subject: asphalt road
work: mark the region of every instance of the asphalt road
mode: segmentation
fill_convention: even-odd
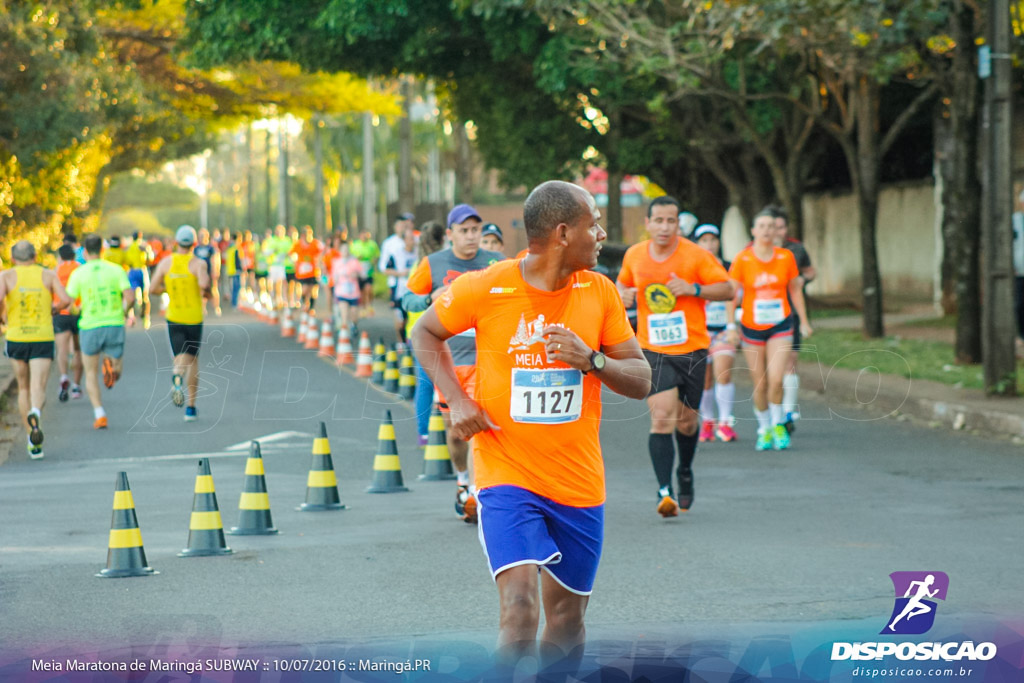
[[[276,329],[237,313],[207,325],[198,422],[186,424],[168,399],[170,357],[164,326],[129,332],[124,379],[104,395],[111,429],[94,433],[88,401],[49,402],[44,414],[46,459],[32,462],[17,448],[0,474],[0,651],[31,652],[95,646],[113,648],[201,642],[207,645],[304,644],[415,638],[491,644],[496,634],[498,601],[473,527],[454,518],[452,482],[418,482],[422,453],[415,445],[415,427],[410,408],[279,336]],[[644,404],[606,394],[602,439],[608,474],[607,526],[604,556],[587,618],[592,635],[631,639],[767,632],[793,624],[838,628],[847,623],[877,635],[894,603],[890,571],[939,569],[951,577],[943,616],[960,621],[1015,614],[1024,603],[1023,472],[1020,446],[883,419],[848,404],[827,406],[811,395],[803,399],[804,418],[788,453],[754,453],[754,422],[741,419],[739,443],[701,445],[696,459],[696,504],[686,515],[665,521],[655,514],[656,488],[646,449],[648,424]],[[278,537],[227,537],[234,555],[184,559],[198,457],[209,457],[225,528],[235,525],[249,439],[264,437],[266,479]],[[128,473],[148,561],[158,576],[103,581],[93,575],[105,564],[115,474]],[[327,424],[344,512],[301,513],[313,437],[321,420]],[[368,495],[378,428],[384,409],[392,409],[407,494]],[[374,335],[390,326],[386,319],[375,322]]]

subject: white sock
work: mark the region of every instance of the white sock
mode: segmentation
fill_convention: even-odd
[[[718,410],[719,420],[725,422],[732,418],[733,414],[733,406],[735,395],[735,385],[731,382],[727,384],[716,384],[714,391]]]
[[[783,378],[783,399],[782,403],[785,413],[795,413],[799,411],[797,406],[799,386],[799,376],[794,373],[792,374],[786,374]]]
[[[106,416],[105,409],[101,406],[94,408],[94,415],[96,419]]]
[[[785,412],[781,404],[769,403],[769,409],[772,425],[782,425],[785,421]]]
[[[771,426],[770,421],[770,411],[760,411],[755,408],[754,411],[758,424],[758,430],[760,434],[769,430]]]
[[[30,410],[28,414],[34,414],[38,417],[41,417],[41,412],[39,408],[33,406]]]
[[[702,420],[714,420],[714,400],[713,402],[714,393],[714,389],[708,389],[703,391],[699,409],[700,415]]]
[[[67,374],[62,374],[60,377],[60,383],[62,383],[66,381],[68,381],[69,377]]]
[[[468,469],[464,471],[456,471],[457,483],[460,486],[469,484],[469,474]]]

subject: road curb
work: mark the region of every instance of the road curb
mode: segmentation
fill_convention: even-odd
[[[5,418],[7,413],[12,412],[17,413],[17,396],[9,397],[8,395],[16,379],[12,368],[10,362],[6,357],[0,360],[0,396],[8,396],[9,400],[4,415],[0,415],[0,418]],[[18,438],[18,434],[16,433],[7,438],[9,434],[3,434],[0,438],[0,466],[3,466],[8,460],[14,443]]]
[[[965,390],[935,382],[879,374],[871,369],[853,370],[838,368],[825,369],[815,365],[801,363],[799,369],[801,387],[825,396],[831,411],[840,415],[852,405],[886,416],[904,414],[931,424],[957,430],[974,431],[1024,441],[1024,401],[1018,398],[988,398],[981,391]]]

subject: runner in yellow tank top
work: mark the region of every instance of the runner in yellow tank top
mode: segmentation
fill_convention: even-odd
[[[193,421],[197,419],[195,403],[198,386],[198,355],[202,337],[203,312],[202,295],[210,289],[211,281],[205,262],[191,254],[197,238],[195,229],[184,224],[177,230],[175,249],[171,257],[163,259],[154,271],[150,289],[150,294],[158,296],[167,291],[169,298],[169,305],[167,311],[168,331],[174,363],[172,382],[172,401],[178,408],[185,404],[184,384],[188,386],[188,404],[185,410],[184,421]]]
[[[11,251],[14,268],[0,274],[0,298],[3,302],[7,327],[5,354],[12,360],[18,385],[18,399],[19,411],[29,433],[28,451],[31,459],[43,458],[42,444],[41,411],[45,404],[45,391],[54,354],[53,312],[66,308],[71,302],[55,273],[36,264],[36,249],[30,242],[22,240],[16,243]]]

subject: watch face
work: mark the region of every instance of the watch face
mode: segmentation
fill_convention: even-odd
[[[603,353],[597,353],[594,357],[592,362],[596,370],[603,370],[605,366],[605,362],[606,358]]]

